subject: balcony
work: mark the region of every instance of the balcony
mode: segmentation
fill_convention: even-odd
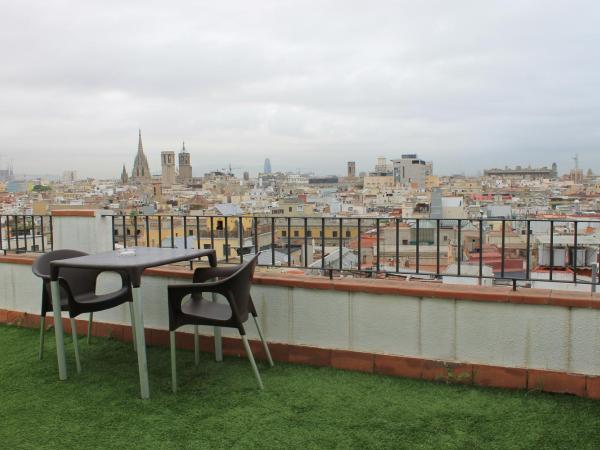
[[[339,277],[340,270],[326,269],[328,277],[293,274],[291,266],[266,269],[256,274],[253,295],[263,329],[272,347],[276,361],[451,383],[458,381],[477,386],[571,394],[600,399],[600,294],[590,292],[592,284],[576,279],[586,292],[564,290],[568,280],[544,281],[550,289],[522,288],[523,279],[513,286],[458,285],[441,283],[434,272],[412,273],[423,277],[409,282],[400,270],[383,280],[384,271],[371,270],[368,278]],[[31,263],[36,255],[13,253],[0,257],[0,321],[37,328],[41,287],[31,273]],[[123,229],[121,219],[107,216],[101,211],[54,213],[51,223],[52,235],[44,239],[56,248],[74,248],[93,253],[119,245],[114,238],[115,225]],[[165,284],[189,280],[192,274],[188,265],[146,270],[142,284],[147,340],[149,345],[162,346],[168,342]],[[131,334],[127,309],[117,308],[95,316],[97,336],[127,340]],[[233,333],[224,332],[224,345],[229,355],[240,355],[243,349]],[[110,274],[102,274],[98,290],[110,290],[118,280]],[[213,346],[212,328],[201,329],[204,350],[209,351]],[[190,329],[184,329],[178,341],[189,348]],[[53,384],[55,370],[36,372]],[[235,262],[236,258],[223,255],[223,261]],[[462,273],[476,281],[476,273]],[[375,240],[373,247],[386,247]],[[251,217],[249,230],[256,229]],[[392,237],[397,222],[392,220]],[[361,246],[370,241],[360,238]]]

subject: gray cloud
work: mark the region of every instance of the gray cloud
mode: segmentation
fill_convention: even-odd
[[[85,175],[118,176],[122,162],[131,167],[137,143],[137,128],[141,126],[152,169],[157,172],[161,149],[178,149],[183,139],[189,146],[196,175],[230,163],[256,172],[268,156],[276,169],[342,173],[345,160],[356,159],[359,170],[369,170],[378,154],[393,157],[410,150],[433,162],[436,173],[475,172],[483,167],[510,164],[548,164],[556,160],[563,171],[572,165],[571,156],[578,152],[583,166],[600,170],[600,63],[596,55],[600,44],[600,6],[594,1],[404,1],[352,2],[347,1],[177,2],[86,2],[64,1],[13,2],[0,0],[0,57],[0,154],[14,158],[18,172],[43,173],[74,169]]]

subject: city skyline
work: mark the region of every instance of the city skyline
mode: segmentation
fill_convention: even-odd
[[[16,3],[3,5],[0,46],[4,59],[0,82],[0,155],[14,160],[17,173],[62,173],[65,160],[83,176],[116,177],[115,168],[130,160],[136,129],[143,128],[151,167],[160,166],[160,151],[176,150],[185,139],[195,161],[195,176],[231,163],[257,173],[268,156],[278,170],[343,174],[346,160],[356,161],[358,171],[366,170],[374,156],[397,157],[403,153],[416,153],[436,162],[436,174],[475,173],[489,167],[556,163],[565,173],[578,153],[583,166],[600,170],[600,66],[592,56],[600,43],[600,5],[587,1],[532,2],[437,2],[323,3],[267,2],[253,9],[241,1],[222,4],[188,2],[174,7],[157,2],[94,5],[67,1],[59,5],[34,2],[27,9]]]

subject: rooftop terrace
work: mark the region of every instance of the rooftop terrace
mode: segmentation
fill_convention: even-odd
[[[594,448],[600,438],[600,402],[570,396],[444,384],[283,363],[262,371],[267,390],[257,391],[245,360],[229,356],[224,363],[217,363],[204,353],[199,367],[194,367],[192,351],[179,351],[180,391],[174,396],[170,390],[168,349],[149,347],[150,377],[155,388],[152,402],[142,401],[137,397],[138,387],[134,353],[129,344],[109,339],[95,338],[88,347],[82,338],[85,371],[66,382],[59,382],[55,375],[55,358],[37,359],[37,331],[0,324],[0,347],[3,353],[0,368],[0,441],[4,448],[173,448],[274,447],[279,448],[456,447],[539,448],[543,447]],[[53,333],[47,331],[48,355],[54,351]],[[68,364],[73,367],[72,352],[68,352]]]

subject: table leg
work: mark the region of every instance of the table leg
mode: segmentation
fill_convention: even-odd
[[[138,366],[140,382],[141,399],[148,399],[150,396],[146,352],[143,317],[143,308],[140,287],[135,287],[132,289],[133,299],[133,306],[135,327],[134,327],[136,347],[138,362]]]
[[[51,295],[52,299],[54,323],[55,335],[57,354],[59,374],[59,380],[67,380],[67,372],[66,359],[64,345],[64,337],[61,314],[60,295],[59,281],[51,281]]]
[[[221,327],[214,327],[214,334],[215,356],[215,360],[220,363],[223,359],[222,342]],[[217,294],[212,293],[212,301],[217,303]]]

